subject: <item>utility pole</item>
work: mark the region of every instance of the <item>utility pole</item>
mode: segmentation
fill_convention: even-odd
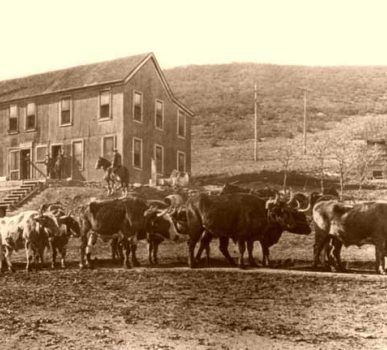
[[[257,145],[258,139],[257,141],[258,136],[257,123],[258,125],[257,108],[257,86],[255,82],[254,89],[254,159],[256,162],[258,158],[257,151]]]
[[[306,155],[307,151],[307,115],[306,111],[307,105],[307,92],[309,92],[313,91],[305,87],[298,87],[298,89],[302,90],[304,93],[303,97],[304,101],[303,114],[303,155]]]

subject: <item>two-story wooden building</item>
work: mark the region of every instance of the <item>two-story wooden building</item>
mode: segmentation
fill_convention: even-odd
[[[76,179],[93,180],[101,179],[101,171],[94,168],[99,155],[111,160],[115,146],[122,155],[123,164],[130,169],[131,182],[147,183],[151,176],[151,159],[155,160],[157,173],[163,176],[169,176],[173,169],[190,172],[191,166],[191,122],[192,112],[174,96],[153,53],[149,53],[105,62],[87,65],[20,78],[0,82],[0,176],[5,176],[13,180],[43,177],[36,167],[45,173],[44,160],[47,154],[54,157],[61,151],[65,154],[66,176]]]

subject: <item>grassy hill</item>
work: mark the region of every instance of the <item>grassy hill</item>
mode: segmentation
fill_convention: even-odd
[[[317,67],[287,66],[247,63],[235,63],[220,65],[198,65],[174,68],[165,71],[168,80],[176,95],[195,112],[193,135],[196,140],[211,138],[213,143],[224,139],[245,140],[253,137],[254,93],[254,83],[258,88],[259,114],[262,120],[260,137],[272,137],[283,136],[291,138],[302,130],[303,92],[296,87],[307,87],[312,90],[308,97],[309,133],[326,128],[328,122],[339,121],[348,116],[361,115],[368,113],[383,114],[387,112],[387,67]]]
[[[297,87],[306,87],[312,90],[308,95],[308,145],[312,146],[315,139],[335,138],[334,132],[339,135],[351,129],[356,129],[357,137],[371,137],[377,132],[379,137],[387,137],[387,122],[383,115],[387,114],[387,67],[317,67],[287,66],[247,63],[235,63],[233,64],[178,67],[165,71],[167,78],[175,94],[195,112],[192,131],[193,141],[192,153],[193,161],[192,174],[202,176],[223,174],[229,177],[240,174],[254,174],[264,170],[278,171],[282,168],[278,158],[279,149],[284,148],[288,142],[302,144],[301,138],[303,122],[303,92]],[[258,90],[258,111],[260,119],[259,136],[263,142],[259,143],[259,162],[253,162],[254,112],[254,86],[256,82]],[[313,158],[309,156],[293,163],[294,170],[312,172],[315,166]]]

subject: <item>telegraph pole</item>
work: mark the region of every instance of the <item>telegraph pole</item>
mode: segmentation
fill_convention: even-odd
[[[303,113],[303,155],[306,155],[307,151],[307,115],[306,111],[307,107],[307,92],[309,92],[313,91],[305,87],[298,87],[298,89],[302,90],[304,93],[303,98],[304,102]]]
[[[254,159],[256,162],[258,158],[257,151],[257,145],[258,139],[257,141],[258,136],[257,123],[258,125],[257,108],[257,86],[255,82],[254,89]]]

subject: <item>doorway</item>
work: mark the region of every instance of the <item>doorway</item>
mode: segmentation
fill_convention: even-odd
[[[51,148],[51,157],[52,159],[56,159],[59,153],[60,154],[62,151],[62,145],[52,145]]]
[[[20,151],[20,179],[23,180],[30,179],[31,177],[31,150],[29,149],[24,149]]]

